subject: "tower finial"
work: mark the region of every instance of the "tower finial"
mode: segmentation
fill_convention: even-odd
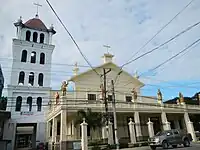
[[[38,12],[38,8],[43,6],[38,3],[34,3],[34,4],[37,8],[36,16],[34,17],[38,18],[39,17]]]
[[[78,63],[76,61],[74,67],[73,72],[75,76],[77,75],[79,70],[78,65]]]

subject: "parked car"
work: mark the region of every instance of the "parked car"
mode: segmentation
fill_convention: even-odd
[[[191,135],[187,133],[186,133],[183,131],[175,129],[172,130],[162,131],[157,133],[154,137],[148,139],[149,145],[152,150],[156,150],[156,147],[163,147],[161,148],[166,149],[170,146],[173,146],[171,147],[176,148],[178,144],[179,145],[183,144],[185,148],[190,146],[190,141],[192,141]]]

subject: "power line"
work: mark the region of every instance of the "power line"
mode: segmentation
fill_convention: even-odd
[[[116,77],[115,82],[116,83],[118,77],[119,77],[121,71],[122,73],[122,68],[126,65],[127,65],[145,56],[157,50],[161,47],[176,39],[177,38],[188,31],[200,24],[200,21],[188,27],[184,30],[177,34],[173,37],[163,43],[156,47],[152,49],[151,50],[146,52],[139,56],[134,59],[133,59],[128,62],[124,64],[120,67],[120,70]]]
[[[177,83],[179,84],[175,83],[170,83],[172,82],[164,80],[160,79],[157,79],[145,76],[145,78],[143,75],[142,79],[143,78],[146,79],[144,78],[148,79],[158,81],[162,83],[165,83],[170,85],[181,86],[181,87],[186,86],[188,87],[189,85],[200,84],[200,81],[192,82],[186,84],[188,85]],[[145,85],[146,85],[146,84],[145,83]]]
[[[166,86],[162,85],[163,86],[158,85],[149,84],[145,84],[145,86],[149,86],[147,85],[152,86],[157,86],[162,87],[162,86],[164,87],[162,88],[172,87],[176,88],[174,87],[181,88],[179,87],[184,88],[196,88],[196,89],[200,88],[200,87],[196,87],[180,84],[182,85],[178,85],[174,83],[175,84],[171,83],[168,83],[169,81],[162,80],[150,78],[148,77],[142,77],[144,78],[151,79],[156,81],[160,81],[162,83],[166,83],[172,86]],[[128,83],[124,84],[123,87],[124,87],[132,83],[133,82],[129,80]],[[190,83],[193,84],[200,84],[200,82],[192,82],[194,83]],[[141,89],[144,90],[148,90],[146,89]]]
[[[140,104],[146,106],[154,106],[161,107],[160,105],[155,102],[156,103],[150,103],[134,102],[124,102],[121,100],[116,100],[116,104]],[[73,105],[79,105],[88,104],[86,105],[91,104],[102,104],[100,108],[101,108],[105,107],[103,106],[103,102],[101,103],[81,103],[69,104],[71,103],[63,104],[58,104],[54,106],[70,105],[68,106]],[[174,107],[169,105],[173,105],[174,104],[169,104],[165,103],[164,108],[174,108],[182,110],[186,108],[179,107]],[[144,97],[145,98],[154,99],[156,102],[157,98],[145,97]],[[8,105],[8,109],[10,107],[16,107],[12,105],[11,105],[9,107]],[[191,109],[194,110],[200,111],[200,109]],[[44,106],[50,106],[48,105],[41,105]],[[25,106],[27,107],[27,105],[22,105]],[[34,106],[38,106],[36,105],[31,105]],[[110,111],[111,111],[111,109],[107,110]],[[110,104],[113,102],[109,102]],[[195,105],[193,106],[197,106],[199,105]],[[129,107],[130,109],[130,106],[126,106]],[[177,106],[179,106],[178,104]],[[88,107],[90,107],[89,105]]]
[[[175,60],[179,59],[188,53],[189,51],[193,49],[191,49],[187,51],[184,51],[180,53],[180,57],[179,57]],[[139,77],[143,76],[144,74],[146,74],[146,73],[151,72],[151,69],[146,72],[142,73],[139,75]],[[193,48],[196,47],[199,43],[196,44]],[[163,70],[164,69],[164,67],[161,70]],[[185,52],[185,53],[184,53]],[[183,53],[183,54],[182,53]],[[181,54],[182,54],[182,55]]]
[[[55,62],[49,63],[46,62],[44,65],[48,64],[51,65],[61,65],[66,66],[73,67],[76,65],[72,64],[58,63],[53,63]],[[14,62],[21,62],[19,59],[9,58],[0,57],[0,63],[2,61],[6,61],[7,63],[7,59],[9,61],[10,60],[14,60]],[[84,65],[77,65],[77,67],[90,68],[90,66]],[[31,63],[31,61],[26,61],[26,63]]]
[[[48,0],[46,0],[46,1],[53,12],[54,13],[61,24],[70,37],[73,42],[77,48],[79,52],[84,59],[96,74],[100,76],[100,74],[95,70],[86,57],[81,50],[79,46],[75,40],[70,32],[69,32],[67,28],[58,15],[53,7]]]
[[[147,45],[162,31],[163,30],[176,18],[177,18],[177,16],[181,14],[194,0],[191,0],[188,4],[177,13],[169,22],[166,22],[168,23],[164,25],[161,29],[157,31],[155,35],[153,35],[153,37],[148,40],[145,44],[136,51],[136,53],[134,53],[128,61],[129,62],[134,56],[135,58],[135,54],[136,55]],[[124,66],[123,64],[122,66]]]
[[[184,86],[184,87],[180,85],[178,86],[179,85],[175,86],[177,85],[165,86],[161,85],[160,87],[160,85],[150,84],[144,84],[147,86],[153,86],[157,87],[170,88],[177,88],[175,87],[180,88],[180,87],[183,88],[191,89],[189,88],[193,89],[191,88],[196,89],[200,89],[200,85],[199,87],[188,86]]]
[[[162,63],[152,69],[151,69],[147,72],[151,72],[157,69],[165,64],[173,59],[178,56],[182,53],[186,51],[194,45],[198,43],[200,40],[200,38],[185,48],[181,51],[171,57]]]
[[[183,34],[195,27],[200,24],[200,22],[198,22],[188,27],[184,30],[177,34],[173,37],[163,43],[149,51],[144,53],[145,54],[143,54],[139,56],[134,59],[133,59],[126,63],[121,66],[124,67],[124,66],[129,64],[147,55],[148,54],[149,54],[155,51],[161,47],[174,40]]]
[[[77,98],[66,98],[65,100],[61,100],[61,99],[60,97],[59,102],[72,102],[74,103],[79,102],[83,102],[90,103],[104,101],[104,99],[102,98],[97,98],[93,100],[88,100],[88,98],[84,97],[81,97]],[[130,92],[125,91],[121,91],[117,90],[116,93],[117,91],[118,95],[132,95],[132,93]],[[44,99],[49,100],[54,100],[50,102],[56,102],[55,97],[51,97],[51,96],[49,97],[42,97],[43,99],[44,101]],[[148,96],[138,95],[138,97],[152,99],[156,100],[157,99],[156,97],[152,97]],[[9,99],[6,101],[10,102],[11,101],[13,102],[14,100],[10,100],[10,98],[16,99],[18,97],[6,97]],[[25,97],[27,96],[23,96],[22,99],[25,100],[24,98],[28,99],[26,98],[30,96]],[[125,103],[125,98],[123,101],[122,99],[119,101],[123,102],[124,101]],[[32,97],[34,99],[39,97]],[[108,96],[109,95],[106,95],[106,99]],[[106,102],[110,102],[112,101],[108,101]],[[97,91],[100,92],[101,94],[102,90],[101,92],[99,91]],[[165,99],[162,100],[165,101]]]

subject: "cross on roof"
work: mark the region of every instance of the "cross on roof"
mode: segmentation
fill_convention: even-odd
[[[38,16],[38,8],[43,6],[38,3],[34,3],[34,4],[37,8],[36,16]]]
[[[109,55],[109,49],[112,47],[108,45],[103,45],[103,47],[107,48],[107,51]]]

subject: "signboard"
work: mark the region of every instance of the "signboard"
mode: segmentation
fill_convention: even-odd
[[[19,114],[27,116],[33,115],[33,112],[29,111],[24,111]]]
[[[81,142],[80,142],[76,141],[78,142],[73,142],[73,150],[81,150]]]

